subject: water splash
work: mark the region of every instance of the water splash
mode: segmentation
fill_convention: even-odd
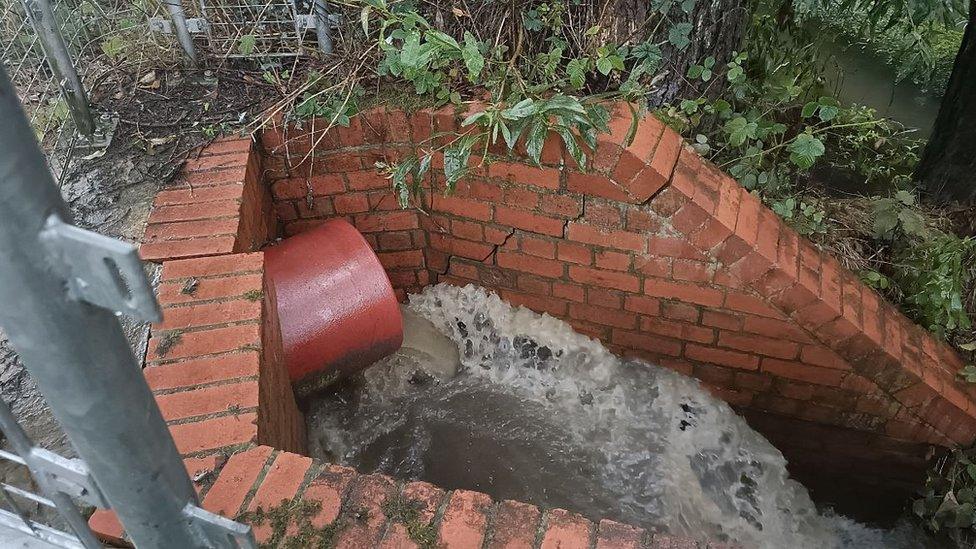
[[[369,368],[361,379],[312,403],[308,416],[312,454],[367,470],[377,470],[402,478],[419,478],[450,488],[483,490],[497,499],[517,499],[548,507],[564,507],[594,519],[608,518],[689,537],[738,542],[745,547],[857,547],[920,548],[929,544],[907,524],[890,531],[868,528],[846,518],[818,512],[804,487],[789,478],[782,454],[720,400],[703,390],[695,380],[660,367],[614,356],[598,342],[576,333],[563,321],[510,305],[481,288],[438,285],[410,298],[409,308],[456,344],[458,357],[454,360],[431,329],[408,335],[405,349]]]

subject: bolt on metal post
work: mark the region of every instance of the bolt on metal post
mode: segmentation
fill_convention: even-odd
[[[179,43],[184,52],[189,59],[192,66],[197,66],[197,58],[192,40],[187,24],[186,16],[182,4],[181,0],[163,0],[168,9],[176,36]]]
[[[79,132],[86,137],[92,137],[96,130],[96,124],[91,111],[88,98],[60,32],[60,28],[54,15],[53,10],[48,0],[23,0],[24,7],[40,40],[50,66],[58,83],[61,88],[73,120]]]
[[[94,276],[86,280],[65,275],[51,251],[50,232],[52,225],[116,243],[72,226],[69,213],[57,189],[5,70],[0,66],[0,166],[0,306],[0,324],[80,457],[86,462],[99,487],[137,548],[208,547],[205,535],[185,516],[184,507],[197,504],[197,497],[174,442],[114,312],[82,300],[65,290],[73,285],[98,296],[99,287],[93,287]],[[69,251],[74,250],[73,261],[79,270],[111,262],[72,241],[58,241]],[[98,260],[85,265],[83,260],[93,257]]]

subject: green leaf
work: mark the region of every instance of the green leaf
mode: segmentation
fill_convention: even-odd
[[[572,87],[577,90],[582,89],[585,83],[586,64],[587,64],[585,59],[577,58],[569,61],[566,66],[566,72]]]
[[[598,59],[596,65],[597,69],[600,73],[604,75],[608,75],[613,69],[613,64],[607,57],[603,57]]]
[[[840,111],[839,107],[825,105],[821,105],[819,109],[818,117],[824,122],[828,122],[833,119],[838,115]]]
[[[802,109],[801,114],[802,118],[807,118],[812,117],[820,106],[819,103],[811,101],[805,104]]]
[[[444,150],[444,170],[445,174],[447,191],[452,193],[457,183],[468,170],[468,163],[473,146],[480,136],[468,134],[461,137]]]
[[[462,50],[462,56],[469,75],[469,80],[475,84],[483,69],[485,64],[485,60],[480,50],[478,42],[471,33],[466,31],[464,34],[464,46]]]
[[[755,139],[758,126],[757,122],[748,122],[745,118],[740,116],[732,119],[727,122],[723,128],[729,137],[729,144],[735,147],[739,147],[745,143],[746,139]]]
[[[908,208],[903,208],[898,214],[898,219],[905,234],[911,236],[924,236],[926,232],[926,228],[924,218],[916,212]]]
[[[914,194],[905,190],[901,190],[895,193],[895,199],[897,200],[906,206],[913,206],[916,202],[916,198]]]
[[[247,56],[250,55],[254,52],[256,44],[256,36],[249,34],[241,36],[238,42],[238,52],[243,55]]]
[[[360,15],[360,19],[362,27],[364,34],[369,35],[369,18],[372,7],[367,4],[361,11]]]
[[[537,166],[540,163],[541,155],[549,130],[548,123],[545,117],[536,117],[534,120],[527,137],[526,145],[527,153]]]
[[[817,138],[812,135],[807,133],[803,133],[798,135],[789,146],[790,156],[790,160],[798,167],[802,169],[807,169],[813,166],[817,159],[824,154],[825,150],[824,144]]]
[[[668,35],[668,42],[670,43],[679,50],[684,50],[690,43],[690,38],[689,38],[692,28],[692,24],[687,22],[683,22],[677,24],[670,28]]]

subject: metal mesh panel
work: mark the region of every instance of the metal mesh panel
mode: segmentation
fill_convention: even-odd
[[[212,58],[249,58],[292,57],[315,52],[315,28],[307,28],[306,21],[313,13],[313,0],[253,0],[202,0],[189,6],[184,3],[185,10],[206,21],[207,29],[204,45]]]

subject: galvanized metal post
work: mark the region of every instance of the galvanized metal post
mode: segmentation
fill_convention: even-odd
[[[90,108],[88,98],[60,32],[60,28],[54,15],[53,10],[48,0],[23,0],[26,11],[40,39],[49,64],[61,88],[78,131],[84,136],[92,137],[96,130],[96,124]]]
[[[321,51],[326,54],[331,54],[333,51],[333,42],[331,36],[331,32],[332,20],[325,0],[314,0],[313,7],[313,12],[315,16],[315,25],[318,45]]]
[[[185,12],[183,8],[181,0],[163,0],[168,9],[177,39],[181,47],[193,66],[197,66],[197,59],[194,46],[188,29]]]
[[[208,547],[201,529],[191,523],[183,509],[197,503],[196,495],[170,434],[113,311],[71,297],[65,289],[79,284],[79,279],[64,276],[50,250],[51,223],[79,231],[70,225],[70,215],[60,196],[5,70],[0,69],[0,208],[0,324],[80,456],[88,465],[99,487],[137,547]]]

